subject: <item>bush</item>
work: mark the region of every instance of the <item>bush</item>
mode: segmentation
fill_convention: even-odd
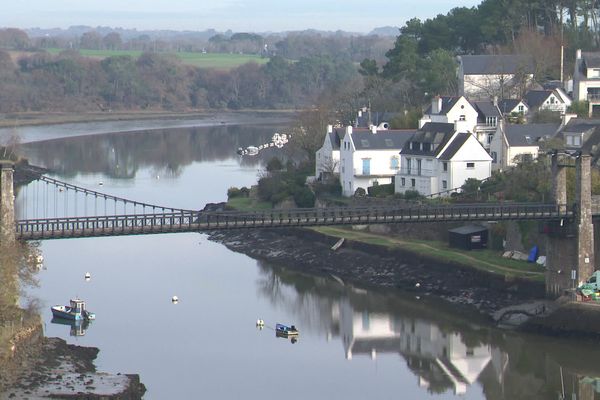
[[[227,192],[227,194],[228,198],[245,197],[249,197],[250,190],[246,187],[239,188],[235,187],[230,187]]]
[[[356,197],[362,197],[366,196],[366,192],[364,188],[360,187],[356,189],[354,195]]]
[[[268,162],[266,166],[266,170],[269,172],[277,171],[281,171],[283,169],[283,165],[282,161],[278,158],[276,157],[272,157]]]
[[[315,201],[315,196],[313,192],[309,188],[305,187],[299,187],[294,193],[293,197],[295,202],[298,207],[303,208],[307,208],[314,207]]]
[[[384,197],[391,196],[394,194],[395,186],[394,184],[382,184],[380,185],[372,186],[367,189],[368,191],[369,196],[378,197]]]
[[[326,183],[319,182],[314,185],[314,191],[317,196],[327,195],[336,196],[341,196],[342,192],[342,187],[339,181],[334,181]]]
[[[404,199],[409,200],[415,200],[422,199],[424,196],[421,195],[418,191],[414,190],[406,190],[404,194]]]

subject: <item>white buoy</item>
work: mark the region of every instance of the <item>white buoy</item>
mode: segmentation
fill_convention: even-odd
[[[420,287],[420,283],[416,283],[415,286],[415,287],[419,288]]]
[[[101,180],[98,184],[99,186],[103,186],[103,182]]]
[[[261,327],[262,327],[266,324],[264,324],[264,320],[260,319],[259,318],[256,322],[256,326]]]
[[[90,272],[86,272],[85,275],[85,280],[88,281],[91,279],[91,274]]]
[[[177,304],[179,300],[177,296],[173,296],[171,300],[173,304]]]

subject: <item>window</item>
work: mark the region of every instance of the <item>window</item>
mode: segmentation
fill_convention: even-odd
[[[459,117],[459,121],[466,121],[466,116],[464,115],[460,115]]]
[[[442,187],[443,189],[447,189],[447,182],[448,181],[444,180],[442,182]]]
[[[579,136],[574,136],[573,139],[573,145],[576,146],[581,146],[581,137]]]
[[[466,168],[469,169],[474,169],[475,167],[475,163],[473,162],[467,162],[466,164]]]
[[[518,108],[518,112],[522,112],[520,113],[524,112],[524,105],[519,105]]]
[[[495,127],[497,124],[497,117],[487,117],[486,120],[486,124],[487,126],[491,126]]]
[[[566,137],[566,143],[568,146],[572,146],[573,144],[573,139],[574,137],[570,135],[569,135],[567,136]]]
[[[493,134],[489,134],[487,138],[487,144],[491,144],[492,141],[494,136]]]
[[[403,176],[401,179],[401,186],[403,186],[404,188],[406,181],[405,183],[405,179]]]
[[[423,148],[423,151],[427,151],[427,152],[431,151],[431,143],[424,143],[422,144]]]
[[[497,163],[497,152],[491,152],[492,162],[493,163]]]
[[[393,169],[399,169],[399,160],[398,156],[392,156],[390,160],[390,168]]]
[[[551,95],[550,100],[550,104],[555,104],[556,100],[553,95],[552,97]]]
[[[419,177],[422,173],[422,161],[421,159],[417,159],[417,175],[419,175]]]
[[[365,175],[370,175],[370,163],[371,159],[365,158],[366,159],[362,159],[362,174]]]
[[[416,185],[416,181],[415,179],[411,179],[411,187],[413,187],[413,189]]]
[[[406,158],[406,172],[409,176],[411,173],[411,158]]]
[[[443,168],[443,172],[447,172],[448,170],[448,164],[447,162],[443,162],[442,164]]]

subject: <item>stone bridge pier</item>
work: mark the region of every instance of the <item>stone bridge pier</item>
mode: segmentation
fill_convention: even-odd
[[[592,220],[591,171],[591,157],[587,155],[579,155],[575,160],[576,177],[575,200],[575,214],[572,221],[562,220],[551,224],[546,239],[547,258],[545,283],[547,297],[555,298],[563,294],[565,290],[574,288],[591,276],[595,269],[594,244],[594,228]],[[567,201],[567,181],[566,172],[569,165],[561,164],[561,159],[564,155],[553,154],[552,159],[552,176],[553,182],[552,199],[555,204],[566,207]]]
[[[3,245],[15,243],[15,217],[14,194],[13,180],[14,166],[13,162],[5,160],[0,160],[0,244]]]

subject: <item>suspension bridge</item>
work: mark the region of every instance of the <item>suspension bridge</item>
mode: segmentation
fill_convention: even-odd
[[[20,189],[20,201],[15,202],[12,164],[0,162],[0,241],[57,239],[184,232],[201,232],[232,229],[253,229],[333,225],[357,225],[438,222],[544,220],[561,227],[557,232],[565,232],[563,225],[571,228],[571,239],[563,235],[548,235],[548,268],[546,286],[550,294],[572,285],[562,273],[562,265],[574,265],[578,277],[587,278],[594,269],[594,247],[592,217],[600,217],[600,207],[593,207],[591,199],[590,156],[579,157],[577,163],[577,200],[574,205],[567,205],[566,190],[566,165],[560,164],[556,153],[552,158],[553,184],[553,202],[549,204],[531,203],[491,203],[436,205],[411,205],[403,204],[383,206],[335,207],[304,209],[288,209],[248,212],[194,210],[175,208],[126,199],[75,185],[40,174],[31,178],[33,182]],[[569,242],[574,251],[562,251]]]

